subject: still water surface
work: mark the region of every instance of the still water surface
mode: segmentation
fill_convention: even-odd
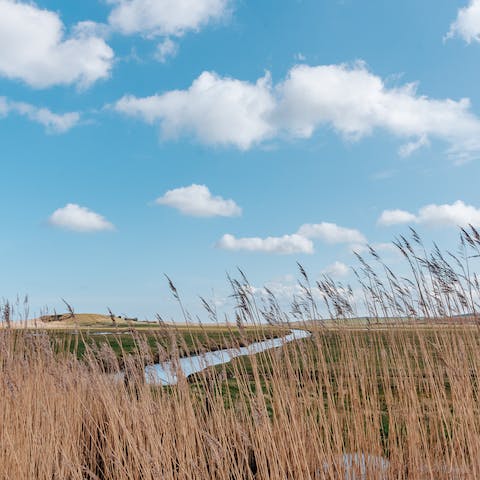
[[[148,383],[160,385],[173,385],[177,383],[178,379],[178,371],[182,372],[186,377],[212,366],[228,363],[234,358],[242,356],[251,355],[282,346],[287,343],[300,339],[309,337],[311,335],[308,331],[292,329],[289,335],[280,338],[268,339],[264,341],[253,343],[247,346],[238,348],[232,348],[209,352],[201,355],[195,355],[179,359],[176,365],[169,362],[160,363],[146,367],[145,372],[146,378]]]

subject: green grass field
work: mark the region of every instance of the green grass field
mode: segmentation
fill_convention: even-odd
[[[240,329],[235,326],[209,325],[203,326],[167,325],[161,326],[150,323],[134,322],[127,325],[123,324],[112,325],[110,321],[105,320],[101,322],[85,321],[66,326],[62,325],[41,331],[50,339],[57,352],[75,352],[78,358],[82,358],[88,351],[96,354],[108,347],[122,364],[125,355],[144,355],[148,352],[148,360],[156,362],[171,355],[184,356],[233,347],[245,346],[265,339],[279,337],[287,334],[290,330],[284,327],[258,326],[251,326]],[[30,328],[26,331],[35,331]]]

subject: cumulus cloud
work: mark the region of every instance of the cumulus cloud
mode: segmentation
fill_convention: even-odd
[[[157,199],[155,203],[168,206],[176,209],[184,214],[199,217],[212,217],[216,216],[231,217],[241,215],[242,211],[240,207],[231,199],[226,200],[219,196],[213,196],[207,186],[203,185],[192,184],[191,186],[178,188],[168,191],[161,197]]]
[[[431,227],[454,226],[460,226],[464,227],[470,225],[476,227],[480,227],[480,209],[466,204],[462,201],[458,200],[452,204],[443,204],[439,205],[433,204],[427,205],[423,207],[415,214],[401,210],[387,210],[382,213],[379,219],[380,225],[391,225],[409,223],[416,223]]]
[[[399,224],[406,224],[416,222],[416,216],[410,212],[398,209],[392,210],[384,210],[378,220],[378,224],[385,226],[389,226]]]
[[[476,227],[480,226],[480,209],[470,205],[466,205],[463,201],[457,201],[452,204],[437,205],[433,204],[420,208],[418,216],[418,222],[424,224],[431,226],[467,226],[470,224]]]
[[[158,43],[154,58],[163,64],[178,53],[178,44],[171,38],[178,38],[189,32],[197,32],[208,25],[228,18],[231,11],[232,0],[107,0],[113,7],[108,19],[108,29],[113,32],[117,32],[124,35],[141,35],[145,38],[152,39],[163,37],[162,41]]]
[[[114,225],[105,219],[103,216],[77,204],[68,203],[65,207],[57,209],[49,218],[49,224],[56,227],[83,233],[105,231],[114,230]]]
[[[446,37],[448,38],[457,37],[461,37],[469,44],[474,41],[480,42],[480,0],[470,0],[469,4],[466,7],[459,9],[456,20],[451,25]]]
[[[348,266],[342,262],[336,261],[334,263],[326,267],[322,272],[323,273],[329,276],[338,278],[341,277],[345,277],[349,274],[350,270]]]
[[[18,79],[33,87],[42,88],[58,85],[76,84],[82,88],[88,87],[98,80],[109,77],[114,55],[112,50],[103,39],[81,28],[72,31],[72,35],[66,36],[64,25],[57,13],[40,8],[32,3],[25,3],[15,0],[0,0],[0,75],[12,79]]]
[[[296,233],[279,237],[273,237],[261,238],[257,237],[237,238],[229,234],[224,235],[217,244],[217,247],[227,250],[234,250],[256,251],[268,253],[280,253],[284,254],[305,253],[314,253],[314,245],[312,240],[317,239],[330,244],[351,243],[366,243],[366,238],[357,230],[341,227],[332,223],[323,222],[319,224],[303,224]]]
[[[180,36],[189,31],[196,31],[208,24],[221,19],[229,13],[230,0],[111,0],[108,2],[114,5],[109,17],[109,23],[113,29],[126,35],[137,34],[143,34],[147,36]]]
[[[469,100],[433,99],[417,93],[417,85],[412,83],[390,88],[380,77],[369,71],[364,63],[358,62],[353,65],[340,64],[315,66],[297,65],[292,68],[283,82],[273,86],[268,74],[253,83],[221,76],[211,72],[204,72],[185,90],[177,90],[142,98],[126,95],[115,104],[116,110],[125,114],[138,117],[151,124],[158,124],[163,138],[174,138],[187,134],[193,135],[203,143],[214,145],[231,145],[241,149],[248,149],[264,141],[281,136],[297,138],[309,138],[320,128],[331,128],[349,141],[358,140],[379,130],[383,130],[399,138],[404,144],[399,153],[405,156],[426,145],[434,138],[448,144],[448,151],[457,161],[466,160],[478,155],[480,148],[480,119],[471,112]]]
[[[271,237],[261,238],[257,237],[237,238],[231,234],[226,234],[217,242],[217,247],[225,250],[236,251],[262,252],[266,253],[287,254],[293,254],[297,253],[312,254],[314,250],[312,241],[298,234],[289,235],[285,235],[281,237]]]
[[[397,87],[389,88],[381,78],[368,71],[364,63],[358,63],[352,66],[342,65],[331,65],[313,67],[305,65],[297,66],[290,70],[286,80],[279,86],[280,100],[277,113],[278,121],[289,131],[300,137],[310,137],[319,126],[329,126],[349,140],[357,140],[372,133],[376,129],[382,129],[402,139],[412,139],[424,144],[430,137],[442,140],[448,144],[452,155],[462,155],[477,154],[480,149],[480,142],[478,138],[480,131],[480,121],[470,110],[470,103],[468,99],[457,101],[448,99],[442,100],[433,99],[417,94],[417,85],[412,83]]]
[[[304,237],[312,239],[319,239],[327,243],[333,244],[346,243],[361,243],[366,242],[366,239],[362,233],[357,230],[339,226],[333,223],[323,222],[318,224],[305,224],[300,227],[297,233]]]
[[[274,106],[274,101],[270,91],[270,79],[268,75],[260,79],[254,84],[230,78],[223,78],[213,73],[204,72],[193,83],[189,89],[172,91],[159,95],[143,98],[126,95],[116,103],[115,108],[118,112],[138,117],[151,124],[159,124],[162,138],[176,138],[183,134],[192,134],[203,143],[215,145],[233,145],[244,150],[272,135],[274,131],[268,117]]]
[[[12,101],[4,97],[0,97],[0,116],[4,117],[12,113],[23,116],[34,122],[38,123],[45,127],[46,131],[49,133],[64,133],[77,125],[80,119],[80,114],[77,112],[70,112],[62,114],[53,113],[53,112],[46,108],[40,108],[30,104],[22,102],[18,102]]]

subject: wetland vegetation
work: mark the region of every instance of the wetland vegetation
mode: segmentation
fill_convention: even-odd
[[[474,266],[480,245],[480,236],[474,229],[461,232],[460,255],[449,256],[435,248],[428,252],[414,231],[411,239],[401,238],[397,245],[410,269],[410,277],[396,275],[372,249],[368,260],[360,256],[357,277],[366,301],[362,307],[353,301],[354,288],[336,283],[325,277],[314,284],[301,267],[299,281],[304,295],[294,298],[290,310],[283,309],[270,291],[260,303],[243,274],[231,283],[235,302],[234,321],[227,325],[169,325],[159,320],[155,325],[135,321],[125,325],[84,325],[72,309],[70,328],[35,328],[30,324],[18,329],[12,325],[11,306],[4,306],[4,324],[0,334],[0,477],[30,479],[267,479],[471,479],[480,477],[480,371],[479,284]],[[293,328],[308,330],[311,336],[254,355],[244,356],[186,377],[177,369],[178,383],[166,387],[145,382],[145,366],[163,360],[178,366],[180,357],[226,347],[234,348],[267,338],[283,336]]]

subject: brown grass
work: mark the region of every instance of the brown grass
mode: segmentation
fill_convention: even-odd
[[[294,300],[292,320],[310,320],[311,338],[200,373],[192,379],[180,378],[178,385],[164,388],[145,384],[142,368],[149,355],[146,345],[142,356],[125,358],[127,382],[119,382],[109,372],[119,367],[108,351],[89,351],[82,361],[73,354],[55,352],[48,337],[37,331],[0,331],[0,479],[325,479],[480,479],[480,417],[479,413],[480,335],[477,325],[477,277],[465,265],[471,261],[472,251],[454,268],[439,260],[440,251],[421,255],[401,242],[413,274],[407,281],[384,269],[381,275],[365,262],[358,274],[366,293],[364,307],[352,303],[352,290],[325,279],[313,288],[305,272],[300,271],[306,295]],[[263,318],[272,324],[283,323],[288,316],[271,296],[259,307],[242,273],[240,280],[231,280],[237,302],[236,314],[237,328]],[[333,313],[329,325],[317,321],[323,310]],[[368,320],[355,324],[360,308],[368,310]],[[480,242],[473,233],[468,233],[474,252]],[[326,305],[324,310],[315,302],[317,289]],[[450,320],[437,328],[439,318]],[[165,325],[166,334],[176,334]],[[469,239],[462,236],[465,249]]]

